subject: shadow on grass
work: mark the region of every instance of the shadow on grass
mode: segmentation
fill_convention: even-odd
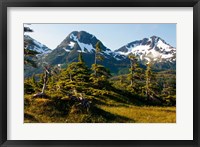
[[[118,102],[111,104],[112,103],[107,103],[103,101],[99,100],[101,99],[105,99],[109,97],[99,97],[95,99],[93,99],[92,103],[93,101],[93,104],[103,105],[107,106],[116,107],[124,106],[122,107],[129,107],[126,103],[122,102],[123,103],[118,103]]]
[[[168,106],[165,101],[164,101],[160,98],[156,99],[160,102],[158,102],[154,100],[147,100],[147,97],[138,95],[136,94],[134,94],[126,90],[121,90],[114,87],[112,87],[112,91],[116,93],[117,94],[116,96],[114,95],[107,95],[108,98],[117,102],[119,102],[133,105],[138,106],[166,106],[164,105]],[[118,94],[120,96],[117,96]]]
[[[175,110],[160,110],[164,112],[174,113],[177,111]]]
[[[93,116],[96,117],[100,117],[104,118],[106,124],[107,123],[134,123],[135,121],[135,120],[127,118],[128,117],[124,117],[117,115],[111,113],[103,110],[95,106],[91,107],[91,110],[90,110]]]
[[[108,94],[100,95],[95,98],[95,101],[99,104],[110,106],[116,106],[116,105],[117,104],[111,104],[111,105],[101,101],[103,99],[104,100],[109,100],[109,99],[117,103],[118,103],[117,106],[118,104],[119,105],[120,102],[122,106],[125,106],[126,104],[131,105],[142,106],[146,105],[145,101],[143,100],[144,98],[137,95],[135,95],[130,92],[117,89],[113,87],[111,87],[113,88],[109,90],[113,92],[109,92]],[[101,100],[97,100],[100,99],[101,99]]]
[[[38,123],[40,121],[36,119],[35,116],[26,112],[24,114],[24,122],[28,121],[29,122],[34,123]]]

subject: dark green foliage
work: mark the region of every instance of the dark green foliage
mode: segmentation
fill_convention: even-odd
[[[134,77],[132,86],[130,83],[130,74],[112,77],[108,69],[107,69],[102,65],[97,64],[92,66],[91,71],[87,67],[83,61],[81,62],[74,62],[68,65],[68,67],[64,70],[59,71],[60,69],[55,70],[58,74],[52,74],[49,78],[47,84],[47,88],[46,90],[49,95],[53,92],[61,95],[61,97],[65,96],[69,94],[74,94],[73,90],[75,89],[77,94],[93,95],[98,92],[94,89],[100,89],[100,93],[96,95],[106,94],[102,90],[108,90],[112,91],[114,87],[123,91],[128,91],[140,97],[146,98],[147,101],[152,101],[151,97],[152,98],[156,98],[164,104],[170,105],[174,105],[176,100],[175,98],[176,94],[176,82],[175,73],[172,71],[153,73],[150,66],[147,66],[147,69],[145,73],[139,67],[135,66],[133,77]],[[29,94],[39,92],[43,86],[43,82],[44,74],[38,75],[33,75],[32,78],[25,80],[25,93]],[[96,76],[94,73],[94,67],[96,71]]]
[[[152,85],[152,81],[151,81],[153,77],[153,74],[151,70],[151,64],[149,64],[151,63],[147,64],[147,68],[145,73],[145,77],[146,83],[145,87],[147,99],[149,100],[152,95],[153,97],[154,92],[153,94]]]
[[[84,63],[85,62],[75,62],[71,63],[67,68],[66,73],[67,74],[66,76],[72,81],[82,81],[87,82],[89,79],[89,70]]]
[[[99,41],[97,42],[95,48],[96,46],[95,51],[95,60],[94,64],[97,64],[97,61],[101,61],[105,58],[100,54],[102,50],[101,47],[102,45],[100,41]]]
[[[30,84],[27,82],[25,82],[24,85],[24,93],[27,94],[31,94],[35,92],[34,87]]]
[[[101,50],[101,43],[99,40],[96,44],[95,57],[94,65],[93,63],[91,69],[93,72],[90,77],[91,82],[92,80],[93,86],[95,86],[97,88],[107,88],[111,85],[110,84],[108,80],[109,77],[111,77],[110,71],[102,65],[98,64],[97,65],[97,61],[103,61],[102,55],[100,54]]]
[[[145,74],[145,83],[146,81],[145,87],[144,85],[146,97],[148,101],[154,101],[158,103],[162,103],[161,99],[162,100],[161,98],[160,100],[160,91],[156,76],[157,76],[154,72],[153,74],[151,67],[151,63],[149,63],[148,62],[147,67]]]
[[[98,88],[105,88],[110,85],[109,84],[108,78],[111,77],[110,71],[103,66],[102,65],[94,64],[93,63],[91,70],[95,72],[91,74],[90,79],[93,83],[94,86]]]
[[[130,86],[129,84],[128,89],[136,94],[138,93],[142,93],[143,91],[142,87],[144,86],[143,82],[142,82],[144,79],[144,71],[139,65],[138,60],[132,53],[130,56],[129,54],[130,64],[130,70],[129,68],[130,73],[128,75],[128,81],[130,81]]]

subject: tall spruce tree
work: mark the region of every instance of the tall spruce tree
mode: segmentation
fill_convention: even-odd
[[[99,40],[96,44],[95,53],[95,58],[94,65],[93,63],[91,69],[93,72],[90,77],[90,80],[92,80],[93,84],[98,87],[100,88],[104,86],[108,85],[108,81],[107,81],[108,79],[111,75],[109,70],[102,65],[98,64],[97,65],[97,61],[103,61],[104,57],[103,58],[102,54],[100,54],[102,50],[101,47],[101,43]]]
[[[94,75],[97,76],[97,70],[96,72],[97,68],[96,70],[97,66],[97,61],[102,61],[103,60],[103,56],[100,54],[102,50],[101,49],[101,43],[102,42],[98,41],[95,46],[95,57],[94,66],[93,71],[94,69]]]
[[[132,54],[131,54],[127,57],[129,57],[130,63],[130,70],[129,68],[130,73],[128,75],[128,81],[130,81],[130,85],[129,87],[136,93],[141,93],[142,89],[142,88],[144,85],[142,84],[142,80],[144,80],[144,77],[143,70],[139,65],[137,57]]]
[[[133,86],[134,80],[134,73],[136,69],[137,64],[137,60],[135,56],[132,54],[128,56],[128,57],[130,61],[130,70],[129,68],[130,72],[129,76],[128,76],[130,81],[130,85]]]
[[[86,65],[84,61],[82,55],[82,51],[80,54],[79,52],[78,61],[79,62],[73,62],[67,67],[66,72],[71,82],[72,81],[83,81],[85,82],[89,80],[89,70]]]
[[[145,87],[147,99],[150,100],[154,99],[155,100],[159,98],[159,88],[156,78],[156,74],[152,72],[151,65],[152,67],[152,62],[148,63],[145,65],[147,66],[146,68],[145,77],[146,83]]]

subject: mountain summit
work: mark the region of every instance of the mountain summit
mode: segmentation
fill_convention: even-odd
[[[153,36],[149,38],[145,38],[141,40],[134,41],[123,46],[115,51],[117,53],[121,55],[127,56],[132,53],[133,54],[138,57],[141,61],[144,60],[149,61],[147,62],[154,61],[163,62],[167,61],[172,62],[176,61],[176,48],[173,47],[167,43],[162,39],[161,38],[156,36]]]
[[[84,60],[89,67],[94,63],[95,54],[95,50],[97,42],[100,42],[101,53],[104,58],[104,60],[102,61],[97,61],[100,62],[107,67],[112,69],[113,67],[113,63],[116,63],[116,60],[114,54],[117,54],[108,48],[98,39],[93,35],[85,31],[74,31],[67,35],[67,36],[52,52],[45,57],[46,62],[47,62],[54,65],[57,64],[67,64],[78,60],[78,56],[81,51]]]
[[[62,49],[66,51],[67,52],[71,52],[72,50],[76,50],[77,52],[88,53],[90,54],[95,53],[95,46],[98,41],[100,41],[101,43],[101,47],[102,53],[106,56],[107,56],[111,55],[112,51],[106,47],[105,47],[103,43],[99,40],[93,35],[85,31],[79,31],[81,32],[75,31],[73,31],[58,45],[56,49]]]
[[[161,38],[156,36],[153,36],[149,38],[145,38],[141,40],[134,41],[123,46],[117,50],[115,52],[121,55],[127,56],[132,53],[133,54],[139,58],[139,60],[143,61],[145,60],[148,62],[152,61],[163,62],[167,61],[171,62],[175,62],[176,60],[176,48],[173,47],[167,43],[162,39]]]

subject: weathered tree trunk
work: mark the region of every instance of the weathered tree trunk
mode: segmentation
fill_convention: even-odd
[[[97,72],[95,68],[94,73],[95,77],[97,77]]]
[[[151,69],[149,64],[148,64],[146,76],[146,91],[147,99],[149,100],[151,95],[150,92],[150,87],[151,77],[150,73],[149,73]]]
[[[45,71],[44,82],[42,90],[42,92],[40,93],[44,94],[45,92],[47,82],[48,78],[48,74],[47,71]]]
[[[33,95],[33,98],[41,98],[39,97],[47,98],[48,97],[45,93],[46,86],[47,84],[48,76],[49,72],[47,68],[45,66],[45,74],[43,80],[44,81],[42,91],[39,93]]]
[[[132,69],[131,73],[132,77],[131,78],[131,86],[133,86],[133,81],[134,83],[133,79],[133,75],[134,73]]]
[[[147,100],[151,99],[150,98],[149,89],[146,89]]]
[[[97,60],[97,52],[95,50],[95,59],[94,64],[96,64]]]
[[[70,75],[70,81],[72,81],[72,75],[70,73],[69,77]]]
[[[131,86],[133,86],[133,81],[134,83],[133,78],[133,72],[134,74],[133,69],[133,62],[134,61],[130,60],[131,66]]]
[[[96,67],[97,59],[97,53],[95,51],[95,60],[94,63]],[[94,72],[95,78],[97,76],[97,72],[95,68],[94,70]]]

